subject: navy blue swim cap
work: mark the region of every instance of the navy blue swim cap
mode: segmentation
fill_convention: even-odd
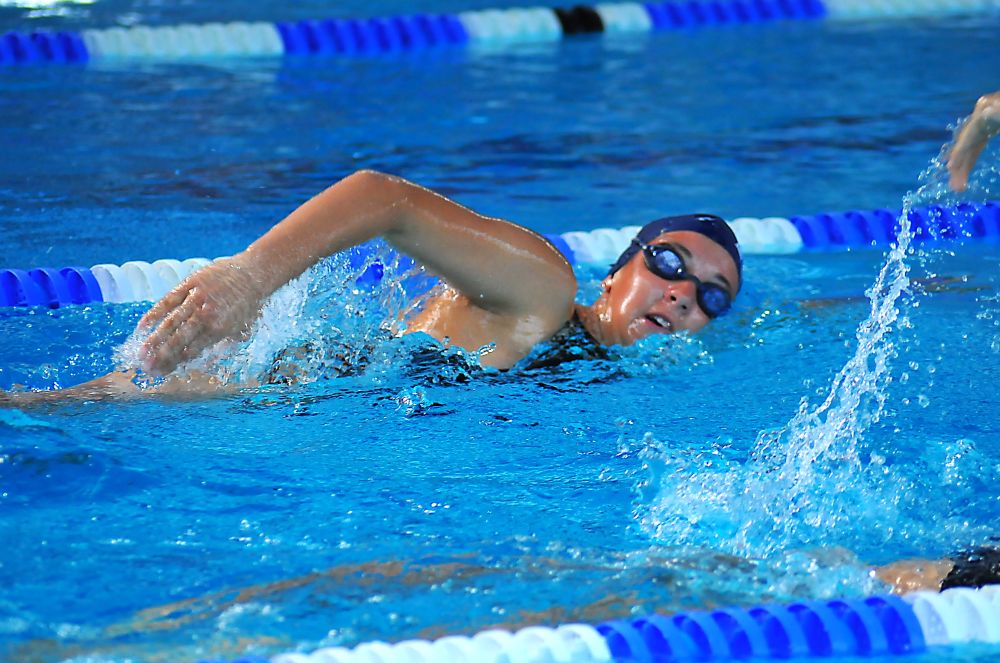
[[[742,259],[737,244],[737,238],[728,224],[721,217],[705,214],[694,214],[661,218],[646,224],[638,232],[635,239],[642,244],[648,244],[664,233],[678,231],[689,231],[701,234],[713,241],[728,252],[736,266],[742,282]],[[612,275],[624,266],[640,249],[637,242],[632,242],[611,267],[608,276]]]

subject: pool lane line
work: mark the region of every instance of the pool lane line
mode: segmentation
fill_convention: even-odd
[[[980,589],[956,588],[939,592],[921,591],[900,596],[888,595],[818,601],[801,601],[788,604],[683,612],[604,622],[597,625],[573,624],[550,627],[533,626],[513,632],[499,629],[483,631],[472,636],[448,636],[435,641],[410,640],[397,643],[371,642],[349,648],[328,646],[310,653],[287,653],[272,658],[244,657],[229,663],[508,663],[512,661],[655,663],[848,657],[887,657],[912,655],[937,647],[977,642],[1000,645],[1000,585]],[[220,658],[199,663],[227,663]]]
[[[791,20],[854,19],[996,13],[998,0],[765,0],[691,0],[647,3],[607,3],[568,7],[532,7],[459,12],[455,14],[419,14],[358,19],[333,19],[278,22],[231,22],[152,27],[144,26],[72,31],[7,32],[0,37],[0,66],[53,63],[76,64],[108,58],[154,58],[161,59],[268,56],[342,56],[392,54],[433,48],[557,41],[567,36],[606,33],[623,34],[721,27]]]
[[[75,266],[60,268],[0,269],[0,307],[23,307],[38,306],[54,308],[100,302],[121,303],[158,300],[194,271],[212,262],[204,257],[184,260],[164,259],[151,262],[129,261],[121,265],[101,264],[88,268]],[[900,210],[878,209],[867,211],[860,210],[804,216],[755,218],[741,217],[729,221],[744,255],[775,255],[805,252],[826,252],[887,247],[898,237]],[[916,242],[944,243],[964,240],[1000,241],[1000,202],[975,203],[963,202],[951,207],[933,206],[911,209],[909,216],[911,233]],[[628,245],[638,230],[638,225],[620,228],[544,235],[575,265],[611,265]],[[359,269],[370,259],[370,251],[363,246],[348,251],[352,267]],[[379,281],[383,265],[377,261],[368,266],[359,280],[363,282]]]

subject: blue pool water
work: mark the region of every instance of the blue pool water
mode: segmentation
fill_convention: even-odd
[[[703,334],[623,350],[621,360],[498,374],[452,359],[417,363],[419,338],[387,341],[378,326],[402,305],[388,288],[354,291],[345,261],[335,258],[283,293],[248,346],[215,356],[221,375],[251,374],[284,345],[305,338],[343,341],[372,355],[363,375],[254,389],[223,398],[71,404],[0,413],[0,658],[15,660],[182,660],[470,632],[493,625],[589,621],[644,612],[869,593],[882,590],[867,568],[907,556],[937,557],[996,535],[1000,493],[1000,423],[993,411],[1000,368],[997,243],[927,246],[903,256],[910,275],[927,285],[907,287],[873,322],[887,321],[888,333],[838,382],[872,308],[865,296],[887,258],[877,251],[748,258],[745,291],[735,313]],[[980,93],[997,88],[996,18],[785,24],[520,46],[499,52],[447,51],[380,58],[116,63],[0,69],[0,268],[226,255],[239,250],[309,196],[358,167],[386,169],[441,191],[469,206],[549,233],[629,225],[664,214],[703,210],[733,217],[899,206]],[[148,305],[0,310],[0,388],[68,386],[115,368],[116,352]],[[321,3],[282,4],[98,2],[0,8],[0,30],[239,19],[279,20],[331,15]],[[995,146],[985,156],[970,199],[997,198]],[[971,647],[914,660],[991,660],[996,651]],[[407,8],[345,3],[337,15],[393,14]],[[906,281],[898,262],[891,262],[882,296]],[[487,2],[439,3],[428,11],[495,6]],[[585,294],[594,292],[599,270],[581,268]],[[933,173],[917,201],[939,200]]]

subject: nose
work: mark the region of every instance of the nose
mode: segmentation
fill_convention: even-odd
[[[683,314],[687,314],[695,306],[696,298],[696,285],[692,282],[688,280],[679,280],[671,283],[664,293],[664,297],[671,305],[674,309]]]

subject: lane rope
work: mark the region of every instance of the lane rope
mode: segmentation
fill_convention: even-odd
[[[212,262],[204,257],[184,260],[163,259],[152,262],[130,261],[120,265],[102,264],[86,267],[73,266],[60,268],[0,269],[0,307],[40,306],[54,308],[100,302],[121,303],[158,300],[194,271]],[[818,214],[809,216],[751,218],[742,216],[729,221],[744,255],[772,255],[888,247],[897,237],[901,210],[877,209]],[[1000,202],[974,203],[964,202],[952,207],[936,206],[912,209],[910,213],[911,232],[917,243],[951,242],[965,240],[992,241],[1000,240]],[[619,229],[604,228],[583,232],[545,235],[574,265],[611,265],[627,246],[638,230],[638,225]],[[368,254],[363,247],[352,251],[352,264],[360,266]],[[363,278],[372,281],[381,278],[381,264],[368,268]]]
[[[878,595],[865,598],[799,602],[790,604],[684,612],[605,622],[597,625],[571,624],[554,627],[533,626],[514,631],[496,629],[483,631],[471,636],[448,636],[434,641],[410,640],[397,643],[371,642],[351,647],[325,647],[309,653],[286,653],[272,658],[244,657],[230,663],[509,663],[520,661],[555,663],[671,663],[675,661],[721,661],[865,656],[891,657],[912,655],[931,648],[976,642],[1000,644],[1000,586],[988,586],[980,589],[954,588],[939,592],[920,591],[900,596]],[[200,663],[227,663],[221,660],[204,660]]]
[[[355,19],[345,18],[274,22],[233,22],[151,27],[144,26],[64,31],[8,32],[0,36],[0,65],[68,64],[115,58],[153,58],[170,60],[184,58],[276,56],[366,56],[481,44],[490,46],[559,40],[568,36],[603,33],[626,34],[745,25],[776,21],[845,20],[926,16],[991,14],[1000,9],[999,0],[764,0],[693,0],[672,2],[579,4],[568,8],[536,7],[467,11],[454,14],[419,14]]]

